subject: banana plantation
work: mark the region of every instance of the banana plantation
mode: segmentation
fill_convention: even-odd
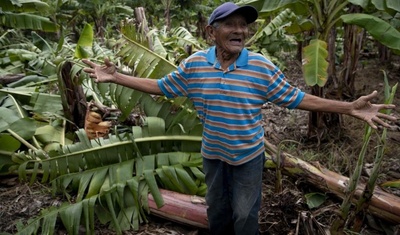
[[[200,152],[202,136],[202,125],[190,100],[184,97],[170,99],[160,96],[154,96],[111,83],[94,83],[83,70],[86,66],[81,59],[102,63],[107,58],[114,62],[120,72],[140,77],[157,79],[175,70],[181,61],[194,52],[208,48],[211,43],[204,30],[212,10],[225,0],[0,0],[0,234],[167,234],[165,230],[144,232],[155,218],[161,218],[200,234],[207,234],[206,206],[203,199],[207,191]],[[337,114],[291,111],[266,103],[264,120],[266,155],[262,209],[260,213],[260,234],[400,234],[400,122],[392,123],[394,127],[375,130],[358,120],[350,120]],[[351,101],[376,89],[379,93],[379,102],[400,105],[400,97],[396,86],[400,79],[400,0],[243,0],[235,4],[254,6],[260,14],[258,20],[249,26],[251,32],[246,47],[265,56],[279,66],[291,82],[311,94],[332,99]],[[400,109],[396,108],[386,113],[399,117]],[[27,206],[22,206],[22,200],[29,195]],[[168,234],[187,234],[173,229]]]

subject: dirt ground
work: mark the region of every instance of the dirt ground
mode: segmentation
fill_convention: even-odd
[[[364,128],[364,124],[358,120],[343,116],[343,125],[340,133],[329,133],[332,138],[318,143],[317,138],[308,138],[307,133],[308,112],[296,110],[287,110],[267,104],[264,110],[264,124],[266,135],[273,144],[278,144],[282,141],[287,140],[295,141],[299,144],[286,144],[284,150],[307,161],[317,161],[323,166],[347,176],[354,168],[355,162],[361,147]],[[334,217],[334,213],[339,208],[341,201],[334,197],[329,197],[321,207],[310,210],[305,202],[304,194],[312,192],[321,192],[314,187],[305,183],[300,179],[294,179],[284,175],[283,182],[283,193],[274,193],[275,175],[274,170],[264,170],[263,201],[259,220],[261,234],[285,235],[290,234],[306,234],[306,228],[318,228],[323,230],[330,225]],[[52,197],[48,186],[36,183],[31,186],[25,183],[19,183],[17,177],[2,178],[0,180],[0,233],[16,233],[16,223],[21,219],[25,221],[39,213],[45,207],[61,204],[61,199]],[[388,73],[389,82],[393,86],[396,82],[400,82],[400,63],[392,62],[390,66],[384,66],[374,60],[363,64],[363,68],[358,71],[357,85],[360,95],[367,94],[376,89],[382,96],[383,88],[383,77],[381,69],[385,69]],[[394,180],[400,179],[400,122],[388,133],[388,145],[379,181]],[[124,234],[208,234],[207,231],[174,223],[166,220],[150,216],[148,224],[143,224],[138,232],[128,231]],[[361,234],[385,234],[384,228],[387,234],[399,234],[399,225],[393,225],[368,215]],[[302,80],[300,67],[298,63],[293,62],[288,64],[286,74],[291,83],[302,88],[306,89]],[[400,116],[400,92],[398,90],[394,104],[398,105],[392,114]],[[375,153],[370,150],[366,159],[365,169],[366,173]],[[100,225],[96,234],[114,234],[110,230]],[[399,190],[391,190],[393,194],[400,196]],[[57,234],[65,234],[64,230],[60,228]],[[333,152],[338,153],[333,157],[326,157]],[[308,234],[324,234],[315,231]],[[371,144],[372,150],[377,145]]]

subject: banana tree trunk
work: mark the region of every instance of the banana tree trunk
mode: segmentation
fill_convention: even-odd
[[[196,227],[201,228],[208,228],[207,216],[206,212],[207,208],[204,198],[198,196],[188,195],[183,194],[167,190],[160,189],[160,191],[164,201],[164,205],[159,209],[150,193],[148,197],[150,210],[151,214],[179,223]]]
[[[0,76],[0,85],[6,86],[4,85],[6,85],[17,81],[21,79],[27,75],[24,74],[8,74],[4,76]]]
[[[341,80],[339,86],[340,94],[342,98],[350,97],[354,97],[356,92],[355,85],[355,81],[357,73],[357,66],[359,65],[359,61],[360,51],[362,51],[363,43],[365,39],[365,31],[360,29],[355,25],[344,25],[345,33],[344,31],[343,66],[342,64],[343,69],[341,73]],[[362,12],[362,7],[354,5],[350,5],[348,12],[351,14],[359,13]]]
[[[85,94],[81,85],[77,85],[78,83],[78,77],[71,77],[72,62],[67,62],[61,66],[61,76],[58,78],[58,82],[61,96],[64,115],[69,122],[67,122],[67,128],[66,132],[73,133],[80,128],[83,128],[84,126],[86,111],[86,107],[87,103]]]
[[[136,29],[144,35],[148,35],[148,34],[150,30],[148,26],[148,24],[145,12],[145,8],[141,7],[138,7],[134,9],[136,21]],[[153,40],[151,36],[146,36],[148,44],[149,44],[148,46],[151,50],[155,49],[153,47]]]
[[[150,194],[149,197],[149,207],[152,214],[175,222],[200,228],[208,228],[205,200],[201,197],[181,194],[176,192],[160,189],[165,203],[163,207],[158,208]],[[349,179],[346,177],[326,169],[319,165],[315,166],[302,160],[285,153],[281,153],[281,169],[284,174],[297,178],[301,177],[311,184],[317,187],[323,191],[335,194],[340,198],[344,197]],[[393,223],[400,224],[400,198],[392,194],[386,192],[379,188],[376,188],[370,202],[368,209],[369,213],[375,216]],[[267,168],[276,168],[276,162],[277,147],[266,141],[266,152],[268,156],[265,166]],[[354,202],[361,196],[366,184],[359,184],[354,197]]]
[[[344,198],[348,183],[349,178],[329,170],[319,165],[315,166],[308,163],[300,159],[294,157],[286,153],[281,153],[281,167],[284,174],[297,178],[301,177],[311,184],[326,192],[332,193],[342,199]],[[373,215],[393,223],[400,224],[400,198],[384,191],[378,187],[375,187],[373,195],[369,204],[368,211]],[[265,166],[268,168],[275,168],[277,148],[273,145],[266,141],[265,140],[266,151],[269,155]],[[360,182],[355,193],[353,201],[354,203],[362,194],[366,185]]]

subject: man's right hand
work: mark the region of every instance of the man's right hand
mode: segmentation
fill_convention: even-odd
[[[94,78],[95,83],[96,82],[114,82],[117,69],[115,65],[106,58],[104,61],[104,65],[99,65],[89,60],[85,59],[81,61],[91,67],[89,68],[84,68],[83,71],[87,73],[88,73],[89,77]]]

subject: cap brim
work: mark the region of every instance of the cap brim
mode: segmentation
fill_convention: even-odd
[[[251,23],[255,22],[258,17],[258,12],[254,7],[250,6],[242,6],[232,12],[231,14],[235,13],[239,13],[245,17],[248,24]]]
[[[215,22],[223,19],[235,13],[238,13],[245,17],[247,23],[249,24],[255,22],[258,17],[258,12],[254,7],[246,5],[247,6],[242,6],[227,12],[219,16],[211,22],[208,24],[211,24]]]

